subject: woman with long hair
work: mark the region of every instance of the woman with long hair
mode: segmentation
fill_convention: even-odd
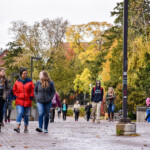
[[[113,88],[111,87],[109,87],[108,92],[106,95],[106,103],[108,111],[108,113],[109,121],[113,121],[114,111],[115,106],[115,102],[116,96]]]
[[[0,68],[0,131],[1,133],[1,128],[3,121],[3,109],[6,98],[8,96],[10,89],[8,81],[5,75],[5,69],[4,68]]]
[[[64,98],[62,105],[62,111],[63,117],[63,121],[66,121],[67,110],[68,108],[67,100],[65,99]]]
[[[50,77],[49,77],[47,72],[45,71],[41,71],[39,77],[40,80],[38,81],[37,82],[35,86],[34,93],[37,103],[37,107],[39,115],[39,128],[36,128],[36,131],[41,132],[43,132],[43,117],[44,119],[44,133],[48,133],[49,114],[51,106],[52,106],[52,100],[55,94],[55,88],[53,83],[50,79]]]

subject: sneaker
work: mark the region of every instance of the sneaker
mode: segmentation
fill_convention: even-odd
[[[10,119],[8,119],[8,123],[10,123]]]
[[[48,133],[48,130],[46,129],[45,128],[44,133]]]
[[[17,131],[15,132],[20,133],[20,129],[16,127],[15,129],[14,127],[14,131]]]
[[[39,132],[43,132],[42,128],[36,128],[36,131]]]
[[[29,132],[28,129],[24,129],[24,133],[28,133]]]

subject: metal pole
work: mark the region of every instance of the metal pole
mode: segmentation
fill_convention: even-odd
[[[33,64],[33,58],[31,56],[31,79],[32,81],[32,76]]]
[[[31,56],[31,79],[32,81],[32,76],[33,64],[33,58]],[[30,109],[30,120],[34,120],[33,116],[32,115],[32,106]]]
[[[128,28],[128,0],[124,0],[124,27],[123,32],[124,36],[123,41],[123,118],[126,119],[127,119],[127,64],[128,66],[127,61],[127,44]]]

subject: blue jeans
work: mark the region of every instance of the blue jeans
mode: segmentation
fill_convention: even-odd
[[[17,110],[17,114],[16,123],[21,125],[22,116],[24,119],[24,126],[28,126],[29,118],[30,107],[24,107],[20,105],[18,105],[16,106]]]
[[[47,104],[37,102],[37,107],[39,115],[39,128],[41,128],[42,130],[43,126],[43,116],[44,118],[44,129],[46,129],[47,131],[49,121],[49,117],[50,109],[52,105],[51,101],[50,103],[45,103]]]
[[[108,113],[114,113],[114,111],[115,105],[109,104],[108,111]]]

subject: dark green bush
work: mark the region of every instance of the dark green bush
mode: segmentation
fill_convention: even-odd
[[[73,110],[72,109],[68,109],[67,112],[67,116],[73,116]]]
[[[80,111],[79,116],[82,116],[82,118],[85,114],[85,108],[80,108]]]

